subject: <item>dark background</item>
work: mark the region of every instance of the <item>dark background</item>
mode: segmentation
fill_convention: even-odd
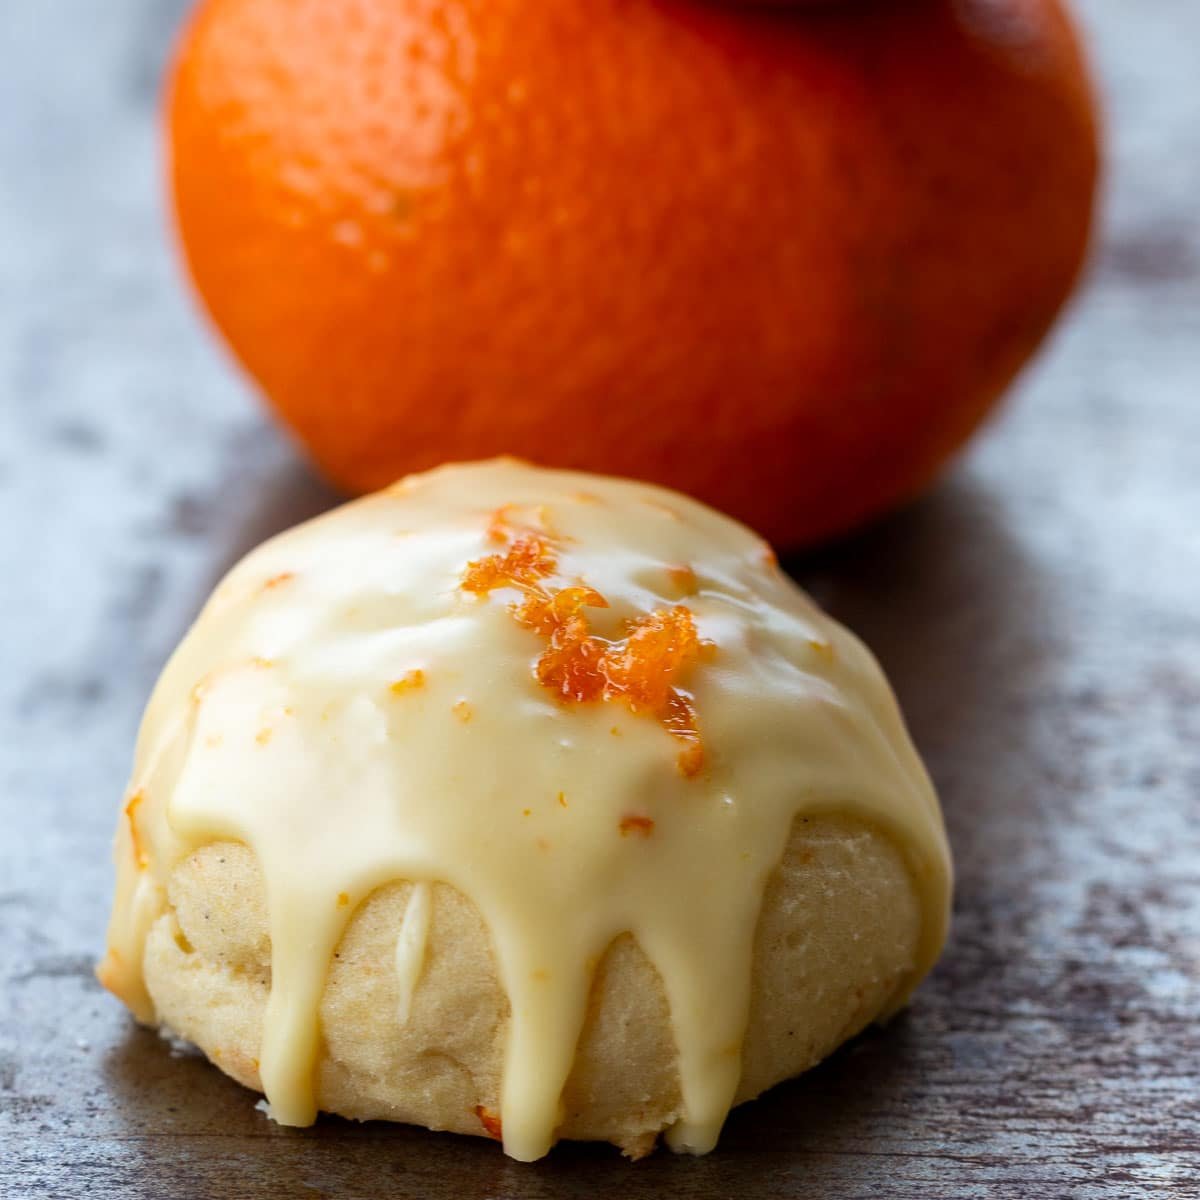
[[[717,1153],[697,1161],[661,1154],[632,1168],[606,1148],[564,1148],[536,1167],[507,1162],[493,1143],[326,1119],[310,1131],[279,1130],[253,1109],[254,1096],[134,1025],[93,980],[112,883],[107,852],[141,709],[159,667],[217,577],[260,538],[335,502],[267,421],[192,312],[171,258],[160,204],[155,116],[160,65],[183,5],[172,0],[4,0],[0,6],[0,1035],[0,1192],[5,1196],[498,1196],[1111,1197],[1200,1195],[1200,189],[1200,4],[1193,0],[1081,0],[1109,110],[1110,180],[1091,273],[1068,318],[999,416],[929,498],[852,541],[791,566],[803,583],[875,648],[892,677],[942,794],[960,874],[953,944],[910,1012],[885,1031],[868,1033],[815,1072],[735,1114]]]

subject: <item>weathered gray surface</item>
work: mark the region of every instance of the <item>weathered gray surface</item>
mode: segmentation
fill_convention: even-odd
[[[603,1149],[566,1149],[534,1168],[509,1163],[491,1143],[327,1120],[310,1131],[280,1131],[253,1110],[253,1098],[199,1060],[172,1058],[165,1043],[135,1028],[92,980],[111,885],[106,852],[139,711],[158,667],[217,574],[253,542],[333,501],[265,424],[188,309],[161,234],[153,148],[154,77],[179,5],[167,0],[10,0],[0,7],[0,871],[0,1193],[6,1196],[502,1196],[1107,1197],[1200,1195],[1200,241],[1200,6],[1193,0],[1088,0],[1083,7],[1110,96],[1114,168],[1105,229],[1087,291],[1008,409],[932,498],[860,539],[796,568],[800,577],[877,649],[896,683],[943,794],[961,876],[951,951],[906,1018],[734,1117],[718,1153],[697,1162],[660,1155],[633,1168]]]

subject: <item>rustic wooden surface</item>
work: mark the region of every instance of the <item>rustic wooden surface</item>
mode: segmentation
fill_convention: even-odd
[[[1110,104],[1112,167],[1105,222],[1086,291],[1009,406],[933,496],[862,537],[794,567],[799,577],[876,648],[894,680],[943,795],[960,877],[952,947],[908,1015],[733,1117],[718,1153],[698,1161],[662,1154],[632,1167],[604,1148],[566,1148],[536,1167],[511,1164],[492,1143],[328,1119],[306,1132],[272,1127],[238,1086],[134,1025],[92,979],[110,891],[108,845],[138,716],[152,679],[204,594],[227,565],[260,538],[333,502],[264,421],[187,306],[161,229],[152,126],[157,72],[181,5],[173,0],[12,0],[0,7],[0,947],[0,1193],[7,1197],[472,1197],[1111,1197],[1200,1195],[1200,159],[1200,5],[1194,0],[1087,0],[1081,5]]]

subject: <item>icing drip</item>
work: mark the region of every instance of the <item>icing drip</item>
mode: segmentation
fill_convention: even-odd
[[[197,847],[222,839],[245,843],[262,867],[269,917],[272,979],[260,1055],[260,1076],[276,1120],[301,1125],[314,1119],[319,1007],[331,958],[356,908],[374,889],[402,879],[415,883],[395,947],[400,1022],[407,1020],[422,968],[434,881],[457,887],[482,913],[510,1010],[499,1113],[479,1117],[515,1158],[536,1159],[552,1145],[597,962],[616,937],[631,932],[659,973],[670,1009],[685,1117],[667,1134],[673,1147],[700,1153],[713,1146],[737,1089],[748,1010],[754,936],[764,889],[798,816],[846,814],[891,838],[906,859],[923,914],[916,965],[891,1002],[898,1008],[935,960],[947,931],[950,865],[937,801],[878,666],[856,639],[824,615],[776,568],[764,544],[743,527],[685,498],[644,485],[498,462],[437,470],[338,510],[263,545],[229,573],[166,668],[147,709],[117,841],[117,892],[101,979],[146,1022],[156,1017],[141,971],[147,932],[166,907],[170,872]],[[506,560],[527,527],[549,531],[553,555],[525,548],[528,587],[512,606],[502,602],[503,578],[463,590],[478,564]],[[559,637],[577,600],[587,601],[587,624]],[[598,683],[577,671],[579,656],[603,667]],[[569,657],[538,668],[555,642]]]
[[[397,1012],[399,1022],[403,1025],[409,1021],[414,993],[422,972],[431,916],[431,904],[430,885],[424,881],[413,886],[397,940],[395,962],[399,993]]]

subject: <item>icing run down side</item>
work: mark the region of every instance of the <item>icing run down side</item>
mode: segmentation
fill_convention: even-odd
[[[662,977],[677,1049],[684,1116],[667,1134],[673,1148],[701,1153],[713,1147],[738,1087],[750,992],[753,941],[764,890],[798,816],[846,814],[883,833],[903,851],[924,913],[917,964],[892,1001],[898,1008],[935,960],[946,932],[951,870],[937,802],[878,666],[858,641],[814,608],[746,529],[683,497],[639,484],[545,471],[506,461],[432,471],[298,528],[261,547],[230,572],[165,670],[146,713],[117,844],[117,893],[101,980],[148,1023],[157,1018],[140,969],[148,929],[166,909],[170,872],[202,844],[239,840],[256,854],[266,885],[273,973],[260,1057],[261,1079],[275,1119],[300,1126],[315,1119],[320,1003],[331,958],[353,913],[374,889],[402,879],[414,883],[395,949],[401,1025],[419,987],[434,881],[458,887],[483,914],[510,1009],[499,1114],[486,1114],[512,1157],[534,1160],[553,1144],[596,964],[616,937],[630,931]]]

